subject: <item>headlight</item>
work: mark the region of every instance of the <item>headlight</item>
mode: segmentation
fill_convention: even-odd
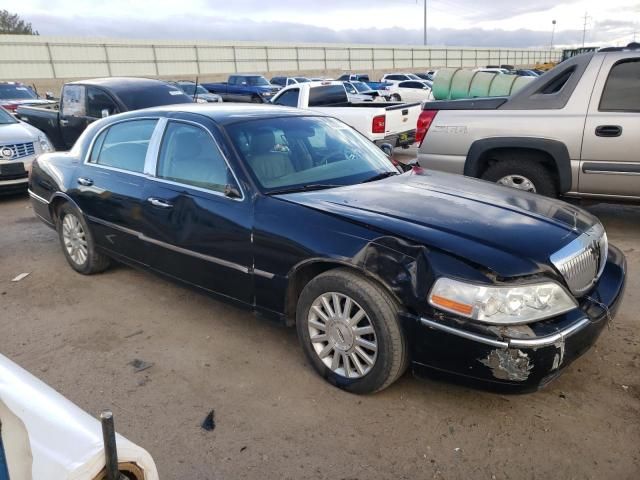
[[[196,100],[197,103],[208,103],[208,101],[206,99],[198,97]]]
[[[267,97],[273,95],[273,93],[271,92],[263,92],[262,95]]]
[[[521,324],[530,323],[561,314],[576,308],[577,304],[574,298],[569,295],[563,287],[553,281],[502,287],[475,285],[447,278],[439,278],[429,293],[429,304],[435,308],[466,317],[484,323],[501,325],[508,324]]]
[[[44,153],[51,152],[54,150],[51,144],[47,138],[47,137],[42,135],[38,137],[38,141],[40,146],[40,150]]]

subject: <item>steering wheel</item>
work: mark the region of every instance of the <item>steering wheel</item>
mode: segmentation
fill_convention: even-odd
[[[344,151],[334,151],[327,154],[320,159],[317,164],[320,165],[326,165],[328,164],[330,159],[337,157],[346,158]]]

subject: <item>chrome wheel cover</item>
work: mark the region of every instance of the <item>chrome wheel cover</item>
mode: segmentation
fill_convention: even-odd
[[[519,175],[507,175],[498,180],[496,183],[506,186],[534,193],[536,193],[536,189],[534,184],[531,180],[526,177]]]
[[[364,309],[352,299],[346,295],[334,292],[328,292],[315,299],[308,313],[308,329],[312,346],[318,357],[331,371],[346,378],[355,379],[363,377],[369,373],[375,364],[377,357],[378,345],[375,330],[372,323]]]
[[[81,266],[87,261],[88,255],[88,249],[86,237],[83,227],[78,218],[73,214],[66,214],[63,219],[62,224],[62,233],[64,246],[70,258],[76,265]]]

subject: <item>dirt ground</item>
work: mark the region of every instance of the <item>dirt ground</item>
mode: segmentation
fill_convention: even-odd
[[[606,224],[610,240],[625,252],[630,266],[626,298],[611,329],[604,332],[597,345],[544,390],[530,395],[500,395],[433,380],[419,380],[408,374],[390,388],[376,395],[360,397],[344,393],[321,380],[304,360],[293,329],[287,329],[157,277],[120,265],[92,278],[76,274],[66,264],[55,233],[34,217],[27,196],[0,198],[0,351],[95,416],[104,408],[114,409],[117,430],[153,454],[162,479],[296,479],[300,478],[363,479],[640,479],[640,292],[640,207],[609,205],[589,207]],[[215,410],[216,430],[204,431],[199,425],[211,409]],[[134,358],[154,363],[152,367],[136,374],[129,364]],[[31,274],[15,284],[10,280],[23,271]]]

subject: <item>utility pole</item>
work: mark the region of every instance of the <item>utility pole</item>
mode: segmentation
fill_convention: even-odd
[[[424,44],[426,47],[427,43],[427,0],[424,0]]]
[[[582,41],[582,45],[583,49],[585,45],[586,33],[587,29],[587,25],[591,17],[589,16],[587,11],[585,11],[583,29]]]
[[[555,32],[556,26],[556,19],[552,20],[552,27],[551,42],[550,46],[553,50]]]

